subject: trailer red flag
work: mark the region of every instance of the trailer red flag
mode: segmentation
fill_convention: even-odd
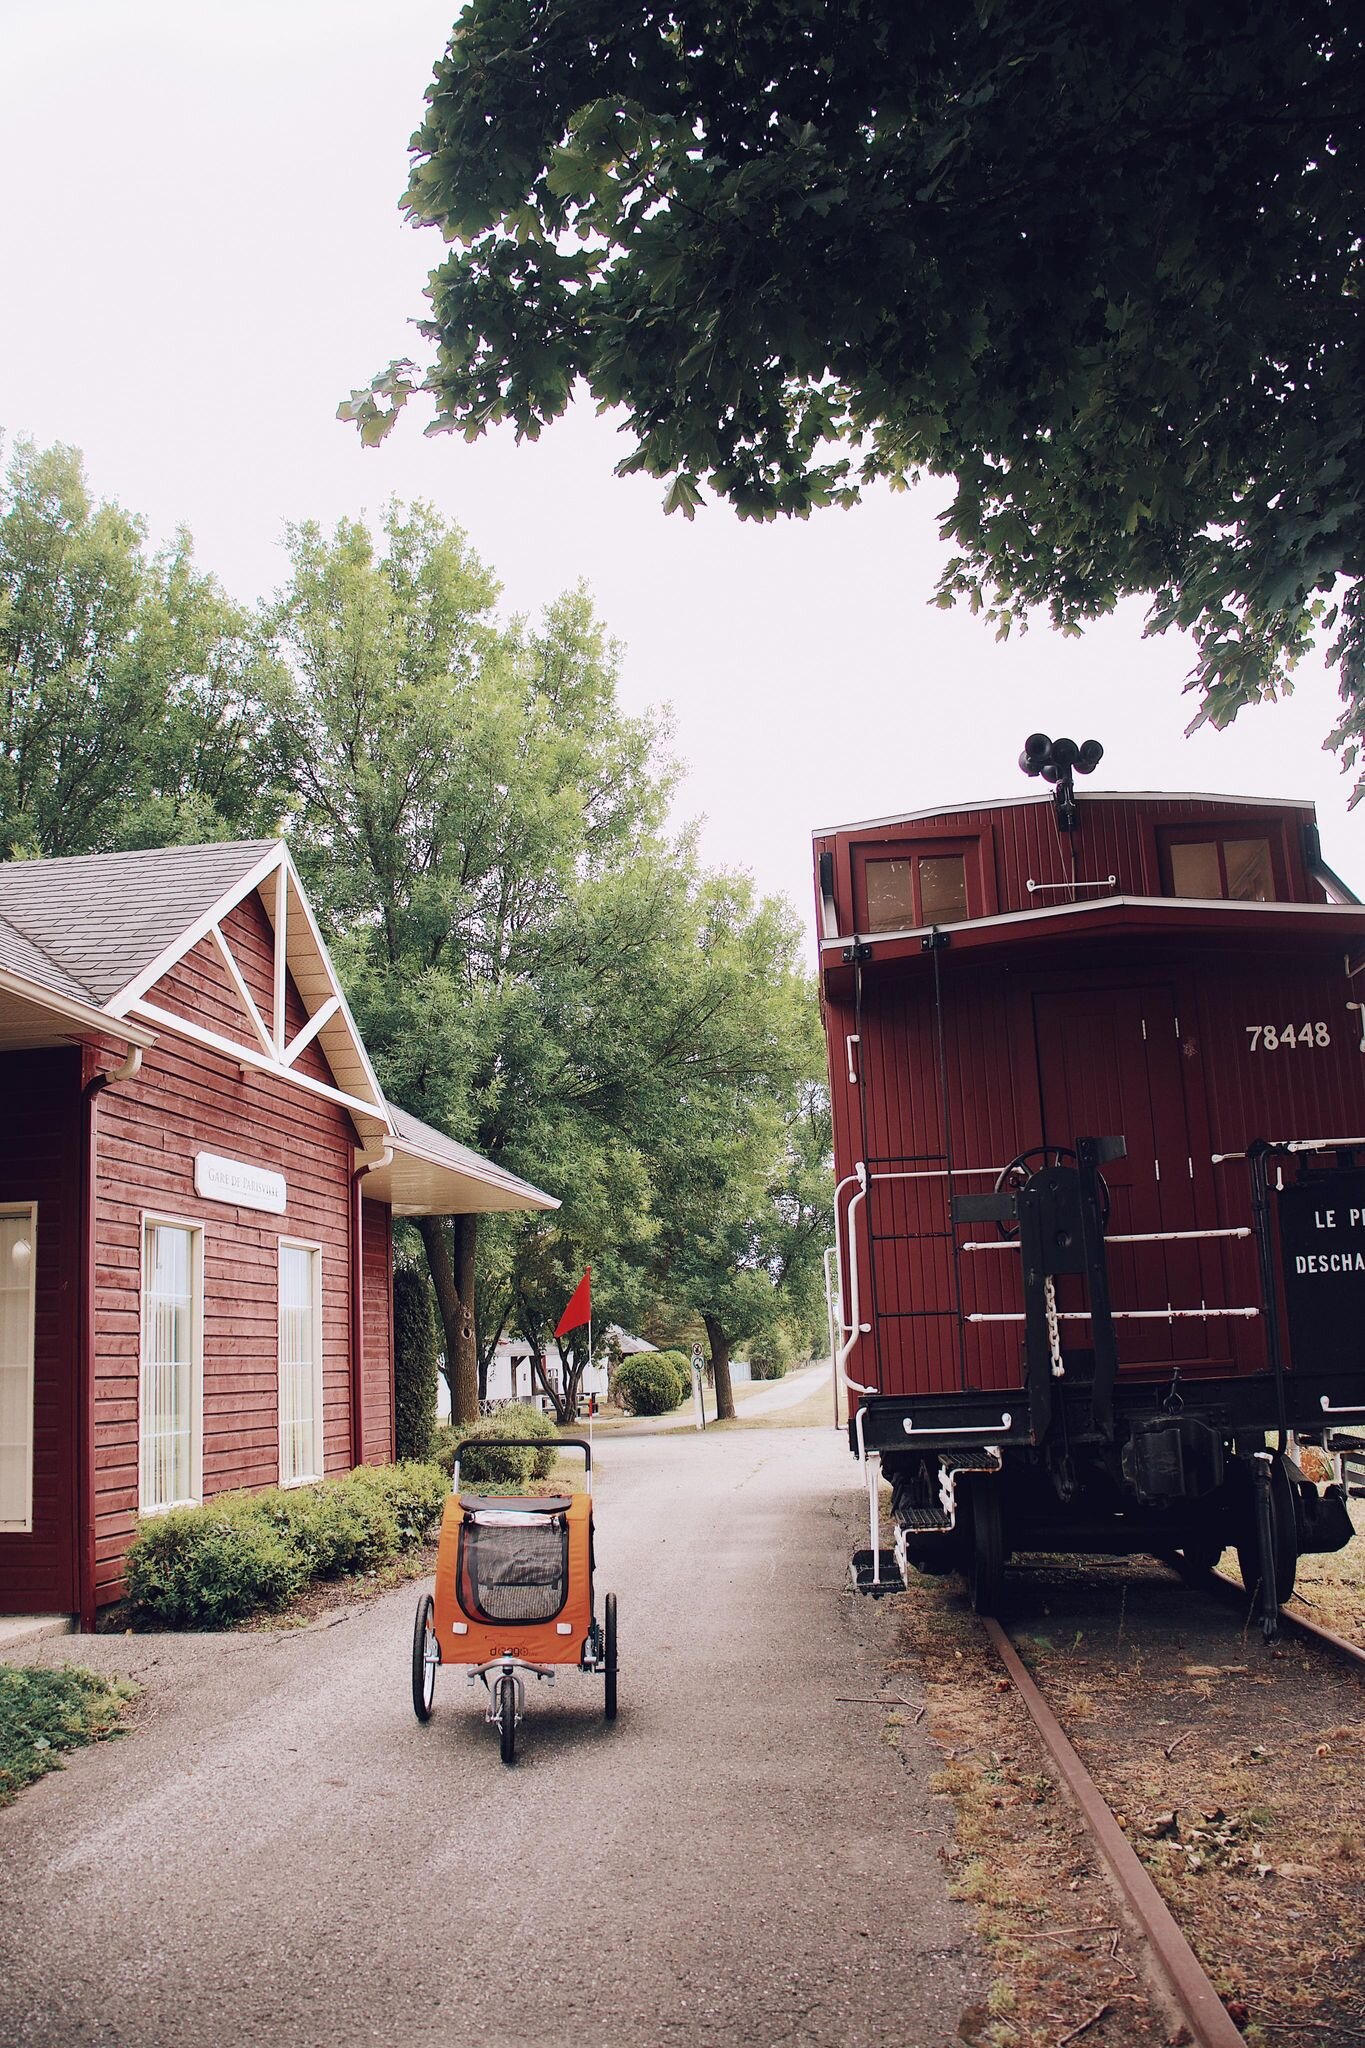
[[[589,1323],[591,1319],[591,1268],[588,1268],[566,1307],[555,1329],[555,1336],[562,1336],[576,1328]]]

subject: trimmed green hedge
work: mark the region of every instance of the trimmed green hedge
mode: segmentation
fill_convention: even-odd
[[[221,1495],[201,1506],[178,1509],[141,1521],[127,1560],[127,1594],[136,1612],[165,1628],[217,1629],[261,1609],[280,1610],[311,1581],[366,1570],[388,1562],[427,1539],[440,1520],[448,1478],[434,1465],[406,1464],[359,1468],[342,1477],[303,1487]]]
[[[690,1366],[686,1382],[668,1353],[642,1352],[625,1359],[617,1372],[615,1382],[616,1396],[627,1410],[633,1415],[658,1415],[670,1412],[679,1406],[690,1383]]]
[[[480,1447],[468,1450],[461,1459],[461,1483],[514,1485],[549,1477],[558,1455],[558,1431],[553,1418],[531,1403],[510,1402],[493,1414],[467,1426],[441,1425],[437,1431],[431,1456],[449,1478],[452,1472],[456,1444],[476,1438]],[[523,1437],[543,1439],[546,1448],[535,1450],[523,1447],[498,1448],[500,1440]]]

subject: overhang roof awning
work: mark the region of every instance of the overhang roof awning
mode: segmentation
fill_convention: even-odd
[[[389,1106],[394,1132],[384,1143],[391,1156],[367,1172],[361,1184],[364,1197],[389,1204],[397,1215],[448,1215],[518,1211],[555,1211],[560,1201],[404,1111]]]
[[[144,1049],[155,1043],[156,1032],[129,1020],[112,1018],[94,1005],[43,987],[22,974],[0,966],[0,1052],[50,1048],[67,1044],[96,1043],[108,1040]]]

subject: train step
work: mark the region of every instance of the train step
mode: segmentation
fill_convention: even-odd
[[[874,1581],[874,1553],[869,1549],[854,1552],[850,1565],[850,1582],[853,1590],[876,1597],[906,1590],[906,1583],[893,1551],[884,1548],[875,1554],[878,1561],[878,1576]]]

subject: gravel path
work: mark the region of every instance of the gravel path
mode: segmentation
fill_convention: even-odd
[[[598,1589],[621,1597],[621,1716],[612,1730],[600,1718],[600,1683],[571,1672],[531,1702],[516,1769],[507,1771],[461,1673],[441,1673],[432,1723],[417,1725],[407,1696],[413,1586],[299,1633],[58,1640],[35,1654],[133,1674],[146,1688],[132,1737],[79,1754],[0,1815],[0,2040],[29,2048],[137,2048],[497,2043],[497,2048],[692,2048],[853,2048],[888,2041],[946,2045],[984,1976],[936,1860],[949,1817],[925,1789],[935,1758],[911,1726],[893,1747],[876,1706],[890,1619],[841,1591],[862,1504],[852,1465],[834,1431],[787,1430],[602,1442],[599,1480]]]

